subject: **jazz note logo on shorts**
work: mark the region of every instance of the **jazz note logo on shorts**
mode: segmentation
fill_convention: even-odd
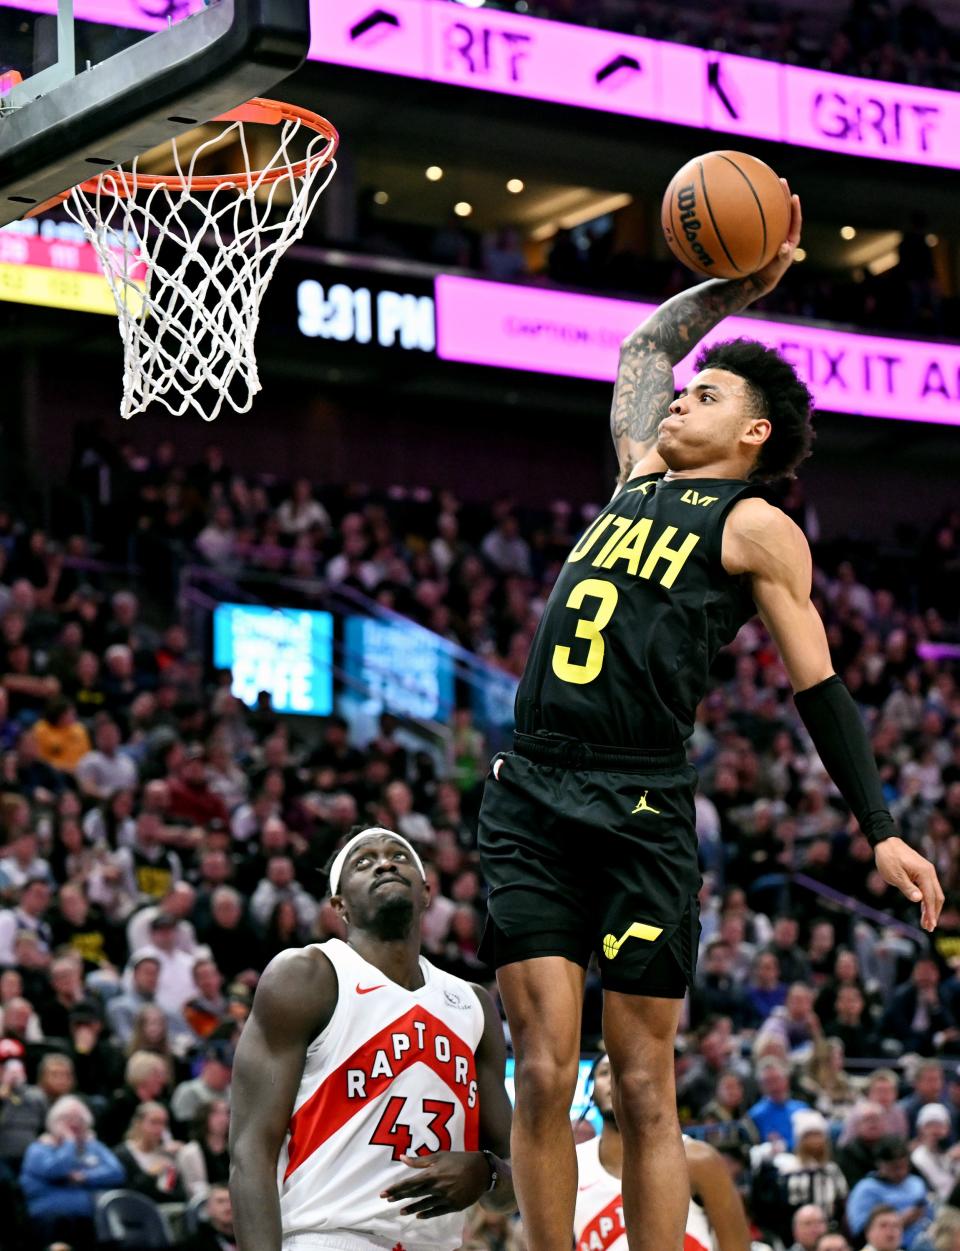
[[[619,939],[612,934],[608,934],[604,937],[602,946],[604,954],[608,959],[614,959],[622,946],[629,938],[634,937],[649,942],[655,941],[663,932],[662,928],[639,922],[633,922]]]
[[[647,801],[647,796],[650,791],[644,791],[636,806],[632,811],[632,815],[642,812],[649,812],[656,815],[660,815],[660,810],[653,807]]]

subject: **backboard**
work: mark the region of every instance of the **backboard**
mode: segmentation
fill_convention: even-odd
[[[170,23],[94,65],[76,66],[72,0],[0,0],[0,20],[18,19],[17,29],[31,31],[30,23],[42,22],[31,45],[42,49],[24,69],[0,60],[0,227],[102,170],[114,167],[257,96],[264,95],[300,66],[307,54],[310,34],[309,0],[151,0],[146,10],[156,17],[165,13]],[[4,69],[20,71],[4,82]]]

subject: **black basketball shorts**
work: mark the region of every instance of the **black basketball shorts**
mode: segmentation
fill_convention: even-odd
[[[495,756],[486,781],[479,822],[481,868],[490,889],[482,955],[497,967],[541,956],[561,956],[586,968],[593,952],[597,955],[604,987],[613,991],[679,999],[693,983],[700,930],[698,894],[700,887],[694,802],[696,773],[680,752],[618,772],[601,768],[548,764],[513,751]]]

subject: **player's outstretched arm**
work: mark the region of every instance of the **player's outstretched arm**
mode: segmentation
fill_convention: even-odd
[[[876,865],[882,876],[913,902],[922,902],[921,925],[929,931],[934,930],[945,899],[933,866],[899,837],[883,796],[880,778],[867,735],[854,701],[833,668],[823,624],[811,601],[812,561],[807,541],[800,530],[783,512],[758,499],[743,500],[732,509],[724,529],[722,563],[728,574],[748,576],[759,613],[778,647],[794,691],[797,708],[824,765],[875,851]]]
[[[717,1251],[749,1251],[751,1244],[750,1232],[742,1200],[734,1184],[725,1160],[714,1148],[702,1142],[690,1141],[684,1143],[689,1173],[691,1193],[700,1199],[715,1237]]]
[[[277,1163],[302,1075],[307,1047],[329,1020],[337,1001],[337,980],[330,962],[319,952],[307,949],[283,952],[272,961],[259,980],[252,1011],[238,1045],[233,1072],[230,1138],[230,1187],[238,1251],[281,1251],[281,1220],[277,1176]]]
[[[775,259],[762,270],[741,280],[710,280],[670,298],[622,343],[611,414],[611,429],[620,467],[619,483],[639,474],[660,472],[668,468],[655,451],[657,431],[675,394],[673,369],[724,317],[741,310],[775,287],[791,264],[800,239],[802,215],[798,196],[791,196],[792,212],[788,235]]]
[[[509,1158],[512,1111],[504,1085],[506,1053],[502,1024],[491,997],[482,987],[473,986],[484,1010],[484,1030],[475,1055],[480,1115],[480,1152],[438,1152],[424,1157],[404,1156],[402,1160],[411,1170],[411,1177],[389,1187],[381,1196],[391,1203],[402,1203],[401,1214],[417,1214],[418,1219],[427,1219],[463,1210],[476,1202],[494,1211],[513,1212],[516,1208]]]

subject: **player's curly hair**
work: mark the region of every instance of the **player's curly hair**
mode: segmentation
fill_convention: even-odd
[[[745,381],[757,415],[769,418],[772,432],[762,447],[750,477],[755,480],[768,481],[794,477],[797,466],[810,455],[815,435],[812,424],[813,397],[807,386],[798,376],[793,366],[777,352],[754,340],[739,338],[714,344],[700,352],[695,365],[697,372],[709,368],[722,369],[737,375]]]

